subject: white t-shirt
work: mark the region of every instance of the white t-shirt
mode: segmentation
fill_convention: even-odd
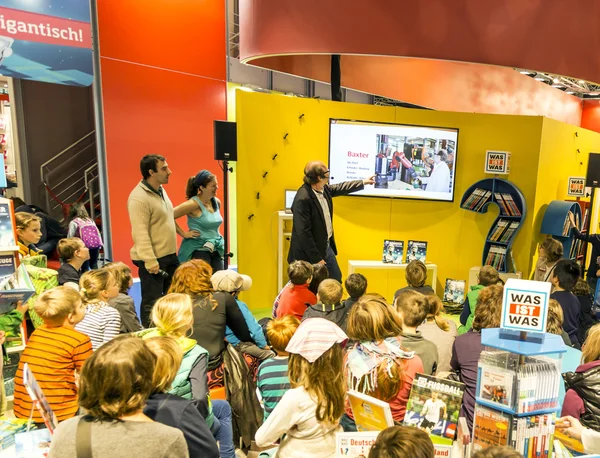
[[[435,192],[449,192],[450,180],[450,172],[447,164],[442,161],[435,165],[433,170],[430,176],[426,187],[426,191]]]
[[[445,408],[446,404],[440,399],[433,401],[432,399],[428,399],[425,403],[424,408],[425,414],[425,418],[427,421],[435,424],[439,421],[441,409]]]

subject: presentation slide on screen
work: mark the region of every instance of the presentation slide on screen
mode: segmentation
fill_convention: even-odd
[[[361,196],[427,199],[449,201],[453,200],[458,133],[456,129],[432,127],[386,124],[331,119],[330,131],[329,160],[330,183],[334,184],[350,180],[362,179],[375,175],[375,184],[366,186],[364,190],[351,194]]]

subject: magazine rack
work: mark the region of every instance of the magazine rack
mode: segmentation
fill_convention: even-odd
[[[574,236],[573,229],[570,225],[568,217],[569,212],[573,213],[578,229],[582,231],[582,214],[580,205],[576,202],[553,200],[548,206],[544,214],[541,227],[541,233],[549,235],[558,240],[562,243],[564,256],[573,259],[578,257],[580,245]]]
[[[500,273],[517,272],[512,255],[512,244],[526,217],[526,203],[523,194],[512,182],[497,178],[488,178],[477,182],[467,189],[461,200],[461,208],[479,213],[486,213],[490,204],[495,204],[499,209],[499,213],[486,237],[482,257],[482,265],[493,265]],[[506,236],[506,240],[498,240],[494,238],[499,233]],[[483,191],[490,194],[482,194],[477,199],[477,193]],[[499,228],[506,222],[506,230]],[[494,254],[497,250],[499,257],[494,259]],[[513,211],[510,212],[512,203],[514,203]],[[508,202],[501,197],[507,197]]]
[[[561,336],[547,333],[526,333],[496,328],[482,330],[481,342],[484,349],[479,359],[473,433],[474,444],[493,445],[510,445],[528,457],[528,451],[542,450],[551,453],[552,447],[551,438],[554,433],[554,423],[560,408],[558,401],[559,385],[562,381],[560,368],[562,357],[566,350]],[[506,436],[502,437],[484,427],[488,420],[495,422]],[[489,443],[485,440],[499,440],[497,444]]]

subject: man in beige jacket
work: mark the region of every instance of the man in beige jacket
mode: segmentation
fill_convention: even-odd
[[[128,198],[128,211],[132,228],[132,235],[134,243],[130,253],[134,264],[138,267],[142,293],[141,312],[142,323],[144,327],[150,327],[150,316],[154,302],[167,292],[171,282],[173,274],[178,266],[176,228],[174,217],[173,206],[163,186],[168,183],[171,172],[165,158],[159,155],[145,155],[140,162],[140,169],[143,178],[133,190]]]

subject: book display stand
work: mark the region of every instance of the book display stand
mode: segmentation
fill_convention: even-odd
[[[526,216],[526,204],[524,196],[518,188],[509,181],[497,178],[479,180],[466,191],[461,200],[461,208],[479,213],[486,213],[490,204],[494,203],[500,210],[499,214],[487,235],[482,256],[482,265],[492,265],[499,273],[516,272],[511,250],[515,238]]]
[[[530,333],[496,328],[482,330],[482,343],[484,349],[479,358],[475,410],[473,424],[473,445],[474,451],[495,445],[504,445],[514,448],[525,456],[552,457],[552,441],[557,413],[560,409],[558,400],[560,384],[562,380],[560,367],[562,356],[566,349],[561,336],[547,333]]]
[[[584,218],[582,212],[582,207],[577,201],[562,201],[556,200],[549,203],[544,215],[541,227],[541,233],[549,235],[558,240],[562,243],[564,256],[570,259],[576,259],[583,260],[583,255],[579,253],[583,250],[583,242],[575,239],[568,217],[569,212],[573,213],[577,227],[581,232],[584,225],[584,219],[587,215],[587,211]]]

